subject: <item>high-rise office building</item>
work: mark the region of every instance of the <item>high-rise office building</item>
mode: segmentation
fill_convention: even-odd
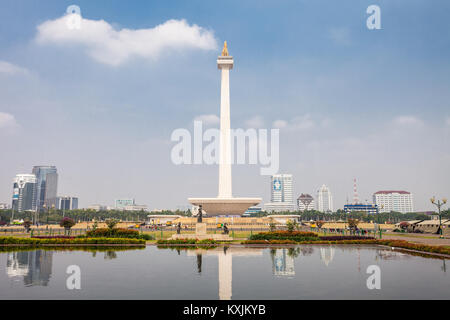
[[[36,190],[36,209],[39,211],[43,210],[44,206],[51,207],[52,205],[57,206],[57,193],[58,177],[57,168],[54,166],[34,166],[32,172],[36,177],[37,181]]]
[[[14,211],[20,212],[34,210],[36,209],[36,184],[37,180],[35,174],[17,174],[13,182],[13,192],[12,207]]]
[[[127,198],[125,199],[119,199],[115,200],[115,208],[119,210],[123,210],[125,207],[129,206],[133,206],[137,203],[135,203],[135,199]]]
[[[413,201],[413,197],[411,193],[406,191],[395,191],[391,190],[389,191],[380,191],[376,192],[373,196],[373,202],[378,206],[379,212],[391,212],[391,211],[404,213],[413,212],[414,210]]]
[[[62,196],[64,197],[58,197],[57,199],[57,203],[56,208],[60,210],[74,210],[78,209],[78,198],[76,197]]]
[[[278,174],[271,177],[271,202],[265,204],[265,210],[270,212],[271,211],[279,212],[282,211],[295,211],[295,205],[293,202],[292,174]]]
[[[333,212],[333,200],[332,195],[328,187],[324,184],[319,189],[317,193],[317,210],[321,212]]]

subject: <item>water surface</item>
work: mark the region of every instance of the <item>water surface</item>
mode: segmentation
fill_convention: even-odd
[[[151,245],[141,250],[92,252],[84,251],[37,250],[0,253],[0,299],[447,299],[450,293],[450,277],[445,260],[425,258],[386,249],[376,246],[303,245],[295,248],[274,249],[237,247],[189,250],[159,249]],[[81,271],[81,290],[68,290],[66,283],[70,275],[65,272],[70,265],[79,266]],[[369,290],[366,283],[369,276],[366,269],[372,265],[380,266],[381,274],[381,289]]]

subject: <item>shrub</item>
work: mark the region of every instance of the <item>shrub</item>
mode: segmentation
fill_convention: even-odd
[[[155,237],[149,234],[142,234],[138,237],[141,239],[148,240],[155,240]]]
[[[93,244],[140,244],[145,245],[145,240],[141,239],[132,239],[110,238],[76,238],[72,239],[64,238],[49,239],[29,238],[7,237],[0,237],[0,244],[28,245],[41,245],[56,244],[60,245]]]
[[[108,229],[112,230],[119,222],[119,220],[115,219],[109,219],[105,221],[108,228]]]
[[[119,238],[136,238],[136,239],[140,238],[139,232],[137,230],[133,230],[121,228],[114,229],[106,228],[96,228],[98,229],[91,230],[86,232],[86,237],[92,237],[96,238],[98,237]]]
[[[29,232],[31,227],[32,223],[31,221],[27,219],[27,221],[26,219],[23,223],[23,225],[26,230],[26,232]]]
[[[60,222],[60,226],[66,228],[64,229],[68,230],[74,226],[76,224],[74,220],[68,217],[64,217]]]
[[[290,231],[276,231],[272,232],[264,232],[256,234],[250,236],[249,240],[283,240],[304,241],[312,241],[319,240],[317,234],[312,232]]]
[[[319,236],[320,240],[329,241],[348,240],[360,240],[375,239],[374,237],[356,236]]]
[[[39,239],[74,239],[77,237],[70,236],[56,235],[54,236],[32,236],[32,238]]]

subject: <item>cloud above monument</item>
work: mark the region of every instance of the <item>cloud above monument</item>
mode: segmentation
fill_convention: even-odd
[[[217,50],[217,42],[213,32],[195,24],[191,25],[185,20],[169,20],[152,28],[142,29],[129,29],[125,28],[118,30],[109,23],[103,20],[92,20],[79,17],[79,28],[71,28],[71,20],[74,15],[69,14],[54,20],[49,20],[42,23],[37,27],[37,34],[35,40],[42,45],[51,45],[75,47],[80,47],[92,58],[96,61],[111,66],[119,66],[132,57],[139,57],[155,61],[168,51],[195,50]]]
[[[7,113],[3,112],[0,112],[0,130],[4,130],[8,132],[9,132],[18,128],[18,124],[14,116],[14,115]]]
[[[15,75],[25,75],[29,74],[29,71],[25,68],[21,67],[9,62],[0,60],[0,74]]]

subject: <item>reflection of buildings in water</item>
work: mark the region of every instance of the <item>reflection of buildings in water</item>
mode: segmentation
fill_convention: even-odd
[[[394,260],[405,259],[409,259],[413,256],[400,252],[384,250],[377,250],[375,259],[378,260],[378,259],[385,260]]]
[[[52,268],[52,251],[36,250],[34,251],[21,251],[8,253],[7,258],[7,264],[6,273],[10,278],[23,276],[25,286],[47,286],[51,276]]]
[[[205,250],[203,249],[198,249],[193,252],[189,251],[187,253],[188,256],[192,256],[195,255],[197,259],[197,271],[201,274],[202,259],[202,255],[213,255],[218,257],[218,270],[219,292],[219,300],[231,300],[232,294],[232,256],[241,256],[245,257],[250,256],[262,256],[262,249],[250,249],[242,248],[226,247],[218,248]]]
[[[288,253],[288,249],[282,248],[284,249],[277,249],[273,250],[271,255],[272,257],[272,264],[273,274],[277,276],[295,276],[294,257]]]
[[[324,247],[320,248],[320,255],[321,259],[327,267],[334,259],[335,250],[333,247],[323,248]]]

